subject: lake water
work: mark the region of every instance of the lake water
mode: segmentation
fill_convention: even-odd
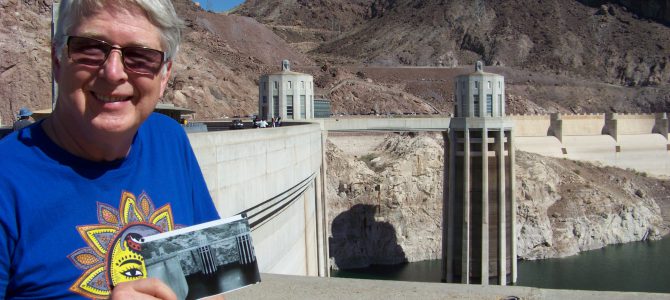
[[[518,280],[517,285],[522,286],[557,289],[564,289],[653,292],[670,293],[670,237],[659,241],[649,241],[607,246],[601,249],[584,252],[574,256],[563,258],[518,262]],[[441,278],[440,260],[429,260],[425,261],[392,266],[373,266],[368,268],[342,271],[333,271],[331,276],[337,277],[377,279],[430,282],[440,282]]]

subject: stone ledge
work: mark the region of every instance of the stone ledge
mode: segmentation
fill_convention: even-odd
[[[314,277],[270,274],[261,274],[262,282],[252,286],[225,294],[225,299],[229,300],[240,299],[381,299],[385,300],[394,299],[504,299],[514,295],[520,299],[557,299],[609,299],[617,300],[632,299],[668,299],[670,295],[664,294],[629,292],[609,292],[543,289],[514,286],[490,286],[435,283],[377,280]]]

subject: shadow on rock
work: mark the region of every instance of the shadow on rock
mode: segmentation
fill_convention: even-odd
[[[347,211],[340,214],[333,220],[331,230],[332,236],[329,240],[329,255],[334,261],[334,267],[341,269],[363,268],[372,265],[385,265],[405,263],[407,259],[403,250],[397,243],[396,230],[390,223],[377,221],[375,217],[378,207],[371,205],[357,204]]]

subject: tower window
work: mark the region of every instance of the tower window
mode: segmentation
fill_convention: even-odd
[[[278,116],[279,114],[279,97],[277,96],[273,96],[273,116]]]
[[[500,94],[498,94],[498,114],[501,116],[503,116],[503,111],[502,106],[503,108],[504,103],[502,99],[502,95]]]
[[[461,100],[462,98],[462,103],[461,114],[462,116],[469,117],[469,107],[467,99],[465,94],[463,94]]]
[[[292,95],[288,95],[286,96],[287,102],[286,106],[287,118],[289,119],[293,119],[293,97]]]
[[[301,112],[300,110],[300,115],[302,119],[306,119],[307,114],[306,113],[306,95],[300,95],[300,106]]]
[[[474,116],[476,117],[480,117],[479,97],[479,95],[478,94],[477,94],[472,97],[474,98],[473,104],[474,108],[473,106]]]
[[[493,102],[493,98],[491,94],[487,94],[486,97],[486,112],[487,116],[492,116]]]

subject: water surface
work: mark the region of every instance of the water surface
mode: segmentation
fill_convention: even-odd
[[[659,241],[649,241],[607,246],[601,249],[584,252],[571,257],[530,261],[518,261],[518,281],[516,285],[543,288],[612,291],[632,291],[670,293],[670,237]],[[330,276],[336,277],[431,282],[440,282],[441,278],[440,260],[428,260],[419,262],[390,266],[373,266],[361,269],[333,271]]]

